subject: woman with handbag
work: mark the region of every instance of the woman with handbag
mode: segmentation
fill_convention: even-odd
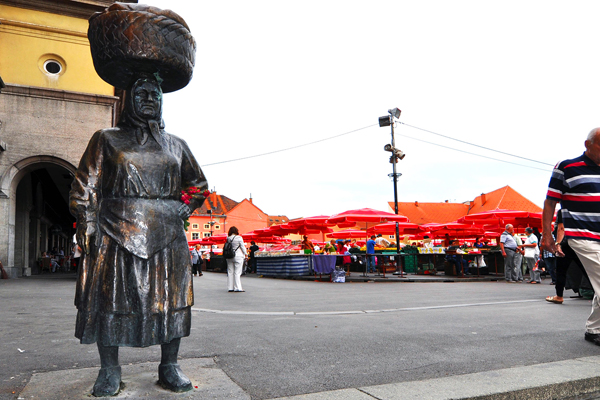
[[[228,278],[227,277],[228,291],[231,292],[244,292],[241,283],[241,276],[247,252],[242,238],[239,234],[238,229],[234,226],[229,228],[227,242],[229,242],[235,255],[231,258],[226,258]]]

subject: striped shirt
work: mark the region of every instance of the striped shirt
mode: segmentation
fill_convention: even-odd
[[[517,244],[514,238],[511,234],[506,231],[504,231],[501,236],[500,241],[500,242],[504,244],[504,249],[516,250],[517,246]]]
[[[600,241],[600,167],[584,154],[582,156],[561,162],[556,165],[552,173],[546,198],[552,200],[560,202],[566,239],[579,239]]]

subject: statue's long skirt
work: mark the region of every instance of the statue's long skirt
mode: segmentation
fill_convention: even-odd
[[[182,234],[165,248],[146,259],[139,258],[118,245],[116,241],[107,235],[102,235],[99,241],[99,246],[91,251],[89,255],[83,255],[79,271],[75,302],[78,309],[75,335],[82,343],[89,344],[97,342],[105,346],[124,346],[143,347],[171,342],[172,339],[189,336],[191,325],[191,307],[193,303],[193,293],[190,256],[186,238],[182,229]]]

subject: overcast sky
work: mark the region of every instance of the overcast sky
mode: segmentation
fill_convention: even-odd
[[[231,1],[147,0],[148,4],[177,12],[187,21],[198,45],[193,81],[184,89],[165,96],[164,117],[167,131],[185,139],[203,168],[212,189],[237,201],[252,197],[256,205],[270,215],[284,214],[291,218],[335,213],[365,207],[387,210],[387,202],[394,200],[389,154],[382,149],[391,140],[390,127],[380,128],[376,122],[394,106],[403,110],[396,131],[396,146],[407,154],[399,164],[399,201],[462,202],[507,185],[541,206],[553,164],[560,160],[581,155],[586,134],[600,123],[598,32],[599,1],[349,1]],[[232,162],[220,163],[336,137],[296,149]],[[518,156],[513,157],[474,146],[470,143]],[[414,127],[463,141],[458,142]]]

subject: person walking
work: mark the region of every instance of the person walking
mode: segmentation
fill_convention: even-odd
[[[582,271],[583,275],[587,276],[583,265],[573,250],[572,250],[567,241],[564,234],[564,226],[562,220],[562,210],[559,210],[557,214],[555,231],[556,245],[558,252],[555,258],[556,262],[556,276],[555,291],[556,295],[546,297],[546,301],[557,304],[562,304],[564,300],[563,298],[564,290],[566,283],[568,269],[572,262]],[[558,255],[559,251],[563,256]]]
[[[592,310],[587,320],[584,339],[600,346],[600,303],[598,295],[600,291],[600,259],[598,255],[600,251],[600,220],[595,216],[600,215],[600,204],[597,200],[600,195],[600,128],[594,128],[589,133],[584,143],[586,150],[581,156],[559,162],[555,167],[551,175],[542,215],[542,248],[561,257],[565,254],[553,239],[551,233],[551,223],[557,203],[561,205],[565,236],[569,245],[574,251],[586,270],[592,286],[595,292],[592,302]]]
[[[524,251],[521,246],[523,245],[523,243],[521,239],[518,235],[514,235],[513,238],[514,238],[516,243],[517,243],[517,249],[515,253],[515,255],[514,262],[517,273],[517,280],[519,283],[524,281],[523,275],[522,260],[523,262]]]
[[[200,250],[201,246],[197,243],[191,253],[192,261],[192,272],[194,276],[199,275],[197,276],[201,276],[203,275],[202,270],[202,253]]]
[[[251,241],[251,245],[249,249],[249,255],[250,273],[256,273],[257,269],[257,262],[255,252],[259,250],[259,246],[253,241]]]
[[[242,238],[239,234],[238,230],[235,226],[231,226],[228,232],[227,242],[231,243],[232,248],[235,254],[233,258],[226,259],[227,265],[227,283],[229,292],[244,292],[241,282],[241,276],[247,252]]]
[[[518,280],[518,274],[516,270],[515,260],[515,256],[517,249],[517,244],[513,236],[514,228],[510,223],[505,226],[505,230],[501,235],[499,244],[501,249],[502,255],[504,258],[505,280],[510,283],[516,283]]]
[[[368,242],[367,240],[366,247],[367,271],[370,273],[371,272],[376,272],[375,257],[375,248],[376,242],[375,240],[376,236],[373,234]]]
[[[525,252],[524,257],[528,267],[530,274],[530,279],[529,283],[534,284],[540,284],[541,282],[540,272],[536,263],[539,256],[539,251],[537,238],[534,234],[532,228],[526,227],[526,232],[528,236],[525,242],[522,246]]]

